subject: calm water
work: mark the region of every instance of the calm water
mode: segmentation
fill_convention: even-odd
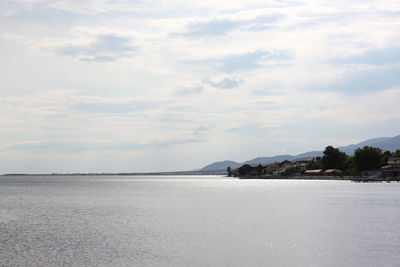
[[[324,266],[400,266],[400,183],[359,184],[334,181],[297,181],[239,180],[221,177],[82,177],[0,177],[0,266]]]

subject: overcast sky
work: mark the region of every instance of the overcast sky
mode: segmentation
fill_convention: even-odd
[[[214,161],[227,160],[243,161],[259,156],[271,156],[279,154],[296,154],[312,150],[321,150],[327,145],[346,145],[374,137],[400,135],[400,0],[275,1],[253,0],[186,1],[180,0],[113,0],[0,0],[0,173],[21,172],[39,173],[43,172],[164,171],[196,169]]]

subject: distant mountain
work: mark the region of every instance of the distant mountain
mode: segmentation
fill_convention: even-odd
[[[286,160],[292,161],[298,159],[321,156],[323,155],[323,151],[310,151],[295,156],[289,155],[281,155],[270,157],[260,157],[256,158],[240,163],[233,161],[223,161],[215,162],[200,169],[200,171],[206,171],[225,170],[229,165],[232,169],[237,168],[244,164],[255,165],[259,164],[264,165],[269,164],[275,162],[280,162]],[[342,151],[349,155],[352,155],[356,149],[361,148],[365,146],[370,146],[379,148],[384,151],[388,150],[392,152],[400,148],[400,135],[393,137],[382,137],[370,139],[364,141],[357,144],[347,145],[348,146],[337,147]]]
[[[224,161],[216,162],[212,163],[200,169],[200,171],[209,171],[222,170],[226,170],[228,166],[232,168],[233,169],[240,167],[242,164],[237,162],[226,160],[228,161]]]
[[[368,140],[361,142],[357,144],[354,144],[346,146],[338,147],[340,151],[344,152],[349,155],[352,155],[356,149],[361,148],[365,146],[370,146],[377,147],[381,148],[379,144],[382,142],[386,142],[396,137],[391,138],[389,137],[381,137],[377,138],[369,139]],[[389,150],[387,149],[383,149],[384,150]]]
[[[392,138],[380,141],[373,144],[370,146],[378,147],[383,150],[383,151],[388,150],[392,152],[398,150],[396,149],[400,149],[400,135],[393,137]]]
[[[296,159],[305,158],[316,157],[321,156],[323,155],[323,151],[309,151],[311,152],[307,152],[300,154],[296,155],[295,157]]]
[[[277,155],[279,156],[267,157],[260,157],[247,161],[246,161],[241,164],[257,165],[261,164],[262,165],[269,164],[275,162],[280,162],[286,160],[294,160],[294,156],[290,155]]]

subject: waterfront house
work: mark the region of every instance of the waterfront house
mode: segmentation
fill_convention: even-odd
[[[388,165],[390,165],[392,167],[400,167],[400,157],[391,157],[393,158],[389,158],[388,161]]]
[[[388,165],[381,168],[383,177],[400,177],[400,158],[398,157],[394,157],[396,158],[389,158],[388,161]]]
[[[395,163],[391,162],[393,163],[379,168],[366,171],[363,171],[361,174],[366,177],[387,178],[389,178],[400,177],[400,166],[399,166]]]
[[[315,159],[312,157],[308,157],[306,158],[300,158],[295,161],[295,165],[299,167],[299,169],[301,172],[306,171],[307,164]]]

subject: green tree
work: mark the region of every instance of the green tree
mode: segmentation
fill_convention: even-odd
[[[266,170],[266,174],[271,175],[279,169],[279,165],[276,163],[271,164],[267,165]]]
[[[282,176],[292,176],[296,174],[297,171],[298,173],[299,169],[300,168],[294,166],[286,168],[282,174]]]
[[[392,153],[391,157],[400,157],[400,149],[397,149],[396,151]]]
[[[327,146],[324,150],[322,160],[321,158],[322,164],[322,168],[325,169],[339,169],[343,170],[345,166],[346,162],[347,156],[344,152],[342,152],[337,148],[335,148],[331,146]]]
[[[322,169],[322,164],[321,159],[322,158],[318,157],[312,160],[307,163],[306,168],[307,170],[311,170]]]
[[[345,163],[344,168],[343,170],[346,175],[356,175],[358,173],[354,164],[354,157],[352,156],[347,156]]]
[[[382,151],[378,148],[368,146],[364,146],[364,147],[360,149],[360,148],[355,151],[354,156],[354,163],[355,167],[358,172],[369,170],[382,166]]]
[[[242,166],[238,168],[239,175],[246,175],[250,174],[250,173],[253,169],[253,167],[252,166],[248,164],[246,164],[242,165]]]
[[[388,160],[392,155],[393,154],[389,151],[386,151],[382,153],[382,165],[386,165],[388,161]]]
[[[232,171],[230,166],[227,167],[227,171],[229,178],[232,174]]]
[[[257,168],[256,166],[256,169],[258,173],[258,174],[262,174],[263,168],[261,164],[258,164]]]

